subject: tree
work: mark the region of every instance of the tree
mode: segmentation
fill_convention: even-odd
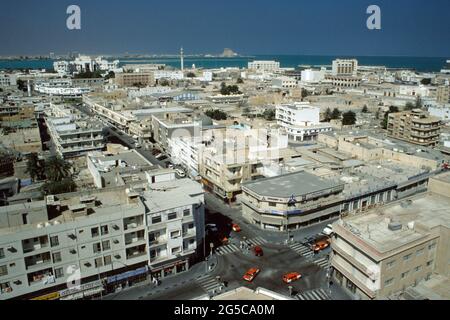
[[[246,107],[244,107],[242,111],[242,115],[248,115],[246,114],[250,113],[250,109],[247,105]]]
[[[224,112],[218,109],[213,109],[215,110],[210,109],[205,112],[206,115],[212,119],[217,120],[226,120],[227,118],[227,114]]]
[[[19,90],[26,92],[27,90],[27,85],[26,81],[20,79],[19,78],[16,82]]]
[[[354,125],[356,122],[356,114],[354,112],[350,111],[343,113],[343,117],[342,122],[343,125]]]
[[[383,129],[387,129],[388,119],[388,117],[390,113],[395,113],[399,112],[399,108],[395,106],[390,106],[388,111],[386,113],[385,111],[384,117],[381,123],[381,125]]]
[[[423,85],[427,85],[431,84],[431,78],[424,78],[421,80],[421,84]]]
[[[87,78],[100,78],[102,77],[101,72],[100,70],[97,70],[93,72],[89,71],[82,72],[74,75],[75,80],[76,79]]]
[[[309,94],[309,93],[306,89],[302,88],[301,91],[301,97],[302,99],[306,98]]]
[[[331,114],[331,119],[335,120],[340,118],[341,114],[341,113],[338,108],[334,108]]]
[[[71,168],[71,165],[59,156],[52,156],[45,161],[45,171],[47,179],[48,179],[53,182],[60,182],[69,177]]]
[[[111,71],[105,76],[105,80],[114,79],[115,77],[115,73],[112,71]]]
[[[268,109],[264,111],[262,115],[263,115],[264,119],[268,121],[272,121],[275,120],[275,110],[271,109]]]
[[[419,108],[422,108],[423,105],[422,100],[420,96],[418,96],[416,97],[415,108],[421,109]]]
[[[39,180],[42,179],[43,173],[43,169],[38,157],[37,153],[32,153],[27,156],[27,162],[26,173],[28,173],[33,181]]]
[[[222,82],[221,85],[220,93],[223,95],[240,94],[239,87],[236,85],[226,85],[225,82]]]
[[[159,85],[164,86],[169,86],[170,84],[168,80],[166,79],[163,79],[159,80]]]
[[[332,119],[331,118],[332,113],[330,108],[328,107],[325,111],[324,117],[324,121],[328,122]]]
[[[244,83],[243,79],[239,77],[237,80],[237,84],[241,84]]]
[[[415,108],[414,104],[410,102],[407,102],[404,108],[404,110],[411,110]]]
[[[367,105],[364,105],[362,109],[362,113],[369,113],[369,111]]]
[[[191,72],[188,72],[186,76],[189,78],[195,78],[196,74],[195,76],[195,73]]]
[[[48,195],[52,195],[64,193],[72,192],[76,191],[76,185],[70,176],[69,178],[66,178],[61,181],[50,181],[44,184],[43,188],[42,188],[45,194]]]

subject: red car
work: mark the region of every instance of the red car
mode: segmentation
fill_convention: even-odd
[[[251,268],[244,274],[243,279],[249,282],[252,282],[256,276],[260,271],[260,269],[258,268]]]
[[[232,230],[235,232],[240,232],[241,230],[240,226],[237,224],[233,224],[232,226]]]
[[[283,275],[283,282],[287,283],[288,284],[301,278],[301,274],[300,274],[297,272],[293,272]]]
[[[253,247],[253,249],[255,256],[263,256],[263,251],[261,247],[260,246],[257,246]]]

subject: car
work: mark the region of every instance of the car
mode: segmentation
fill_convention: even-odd
[[[135,148],[141,148],[142,147],[139,143],[135,143]]]
[[[325,249],[329,246],[330,242],[329,238],[324,240],[320,240],[316,242],[312,245],[312,250],[317,253],[318,252]]]
[[[178,168],[176,169],[175,170],[176,174],[180,177],[182,177],[182,178],[186,176],[185,172],[182,170]]]
[[[239,225],[234,223],[233,225],[232,223],[232,230],[235,232],[240,232],[241,230],[240,226]]]
[[[258,268],[251,268],[244,274],[243,278],[245,281],[252,282],[257,275],[258,273],[259,275],[260,269]]]
[[[223,244],[221,245],[225,245],[229,244],[229,240],[226,236],[222,238],[221,237],[220,242]]]
[[[283,282],[287,283],[288,284],[297,280],[301,278],[302,277],[300,273],[296,272],[291,272],[284,275],[283,276]]]
[[[263,256],[263,251],[261,247],[259,246],[254,246],[253,249],[255,256]]]
[[[323,229],[322,233],[329,236],[330,235],[333,233],[333,229],[331,224],[329,224]]]

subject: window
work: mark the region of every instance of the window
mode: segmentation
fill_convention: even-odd
[[[401,275],[401,278],[404,278],[408,276],[409,272],[410,271],[405,271],[407,272],[403,272]]]
[[[96,253],[100,252],[101,250],[101,248],[100,243],[97,243],[93,244],[93,252]]]
[[[103,259],[101,256],[100,258],[96,258],[95,261],[95,267],[98,268],[103,266]]]
[[[62,260],[61,258],[61,254],[60,252],[56,252],[52,254],[53,259],[53,263],[56,263],[61,261]]]
[[[393,260],[387,263],[387,268],[389,268],[393,267],[394,263],[395,265],[395,260]]]
[[[22,213],[22,220],[23,224],[28,224],[28,213],[24,213],[23,215]]]
[[[107,256],[105,256],[104,259],[104,265],[110,265],[112,262],[111,256],[109,255]]]
[[[276,203],[274,202],[269,202],[269,206],[274,207],[276,207]]]
[[[1,267],[0,265],[0,276],[4,276],[8,274],[7,266],[6,265],[2,265]]]
[[[424,250],[424,248],[420,248],[422,249],[418,249],[416,253],[417,256],[419,256],[423,254]]]
[[[191,212],[190,213],[190,209],[187,209],[183,211],[183,216],[189,216]]]
[[[99,228],[97,227],[93,228],[91,228],[91,233],[92,237],[96,237],[99,236]]]
[[[180,230],[176,230],[178,231],[172,231],[170,234],[171,239],[174,239],[180,237],[181,233]]]
[[[55,278],[62,278],[64,275],[64,271],[62,267],[60,268],[55,268]]]
[[[427,266],[431,266],[433,264],[433,260],[431,260],[427,262]]]
[[[176,248],[172,248],[171,252],[173,253],[171,254],[175,254],[181,251],[181,247],[174,247]]]
[[[436,243],[433,243],[429,245],[428,248],[430,250],[434,249],[436,247]]]
[[[105,226],[101,226],[101,233],[102,237],[103,235],[107,235],[109,233],[108,226],[109,225],[103,225]]]
[[[59,245],[59,241],[58,236],[52,236],[51,235],[50,240],[51,247],[54,247]]]
[[[152,217],[152,224],[160,223],[162,220],[161,216],[154,216],[156,217]]]
[[[102,247],[104,251],[107,250],[111,249],[110,248],[110,241],[108,240],[102,242]]]
[[[0,293],[5,293],[12,292],[12,288],[10,287],[10,283],[8,282],[4,282],[6,283],[0,283]]]
[[[177,213],[175,212],[171,212],[173,213],[169,213],[168,216],[168,220],[172,220],[177,218]]]
[[[4,253],[4,249],[2,248],[0,248],[0,259],[4,258],[5,257]]]
[[[422,266],[418,266],[415,268],[415,272],[419,272],[421,270]]]
[[[405,261],[409,260],[411,258],[412,254],[408,254],[404,256],[403,259]]]
[[[392,284],[394,279],[395,278],[391,278],[385,281],[385,286],[388,286]]]
[[[190,239],[189,242],[189,244],[191,244],[195,243],[195,239]]]

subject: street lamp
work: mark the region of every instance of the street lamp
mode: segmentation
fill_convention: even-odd
[[[292,286],[288,286],[289,291],[289,295],[292,296],[293,291],[293,287]]]

